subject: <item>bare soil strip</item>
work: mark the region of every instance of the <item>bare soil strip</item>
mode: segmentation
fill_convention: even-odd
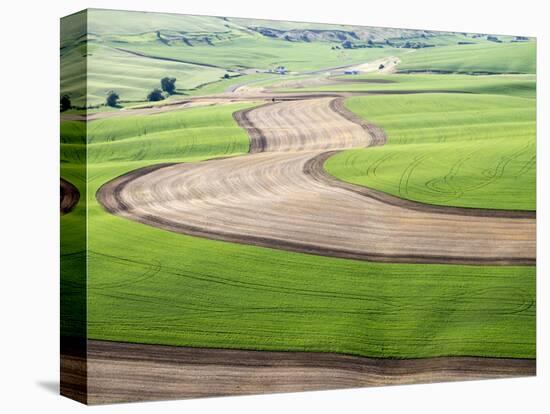
[[[79,200],[80,196],[79,190],[72,184],[60,177],[60,211],[61,215],[68,214],[75,207]]]
[[[529,359],[516,359],[461,357],[445,357],[407,360],[366,358],[332,353],[306,352],[279,352],[177,347],[123,343],[89,340],[87,365],[88,377],[87,402],[91,404],[206,397],[228,395],[287,392],[449,381],[454,381],[531,376],[536,374],[536,361]],[[81,362],[80,355],[64,355],[62,368],[69,375],[77,375]]]
[[[341,116],[349,121],[361,126],[372,139],[369,146],[381,146],[387,144],[387,137],[384,131],[380,127],[361,118],[354,113],[345,108],[343,96],[338,98],[334,99],[330,102],[330,108]]]
[[[535,217],[529,214],[525,217],[517,213],[483,213],[443,207],[420,207],[413,202],[403,202],[338,181],[323,173],[321,160],[333,151],[383,144],[386,138],[379,128],[348,113],[343,106],[340,98],[327,97],[309,98],[272,103],[236,114],[235,118],[249,133],[251,140],[251,153],[246,156],[172,165],[150,171],[138,170],[107,183],[97,193],[98,200],[109,212],[129,219],[175,232],[233,242],[337,257],[386,262],[521,265],[533,265],[535,261]]]
[[[147,105],[125,108],[121,110],[98,112],[88,114],[66,113],[61,113],[61,121],[93,121],[95,120],[136,115],[149,115],[179,110],[194,106],[223,104],[241,102],[276,102],[292,100],[299,100],[326,97],[344,97],[374,95],[395,95],[433,93],[468,94],[472,92],[445,90],[386,90],[365,92],[351,91],[343,91],[307,92],[298,93],[270,91],[260,87],[258,91],[249,91],[241,93],[236,93],[228,92],[224,94],[203,96],[193,96],[174,100],[154,105]]]

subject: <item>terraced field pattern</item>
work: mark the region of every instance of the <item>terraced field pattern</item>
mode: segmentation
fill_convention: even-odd
[[[62,20],[61,91],[72,103],[61,112],[61,277],[62,393],[88,403],[98,403],[307,390],[535,375],[536,367],[536,40],[520,37],[102,10],[90,9]],[[176,88],[157,102],[146,99],[163,77],[176,78]],[[113,90],[119,97],[116,105],[106,105],[106,98]]]

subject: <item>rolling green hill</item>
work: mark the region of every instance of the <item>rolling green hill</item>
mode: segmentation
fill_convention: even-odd
[[[227,22],[221,18],[208,16],[188,15],[165,13],[152,13],[136,11],[99,9],[88,9],[89,17],[89,23],[88,31],[93,34],[100,35],[121,35],[146,33],[161,30],[186,31],[191,32],[218,33],[227,31]]]
[[[177,88],[182,89],[192,89],[209,82],[220,81],[226,72],[224,69],[207,67],[200,65],[169,61],[138,56],[110,47],[94,43],[88,45],[88,105],[103,104],[109,91],[114,90],[118,93],[123,101],[133,101],[142,102],[146,100],[146,96],[152,89],[160,87],[160,79],[164,77],[177,77]]]
[[[155,40],[135,41],[128,43],[90,41],[88,45],[89,52],[88,67],[88,105],[96,105],[104,103],[108,91],[113,90],[117,91],[122,101],[145,101],[147,93],[153,88],[160,86],[160,79],[165,76],[177,77],[177,89],[184,94],[193,94],[193,90],[210,83],[218,83],[222,90],[231,83],[221,78],[227,73],[233,76],[239,75],[240,83],[253,80],[257,73],[275,68],[282,65],[293,71],[308,71],[362,62],[397,53],[394,49],[359,49],[350,51],[332,50],[329,45],[322,43],[292,43],[281,40],[271,40],[255,36],[253,37],[241,37],[212,46],[203,44],[192,46],[181,43],[169,46]],[[271,73],[264,76],[276,76]]]
[[[247,136],[233,121],[231,114],[245,104],[195,108],[170,113],[94,121],[89,124],[88,208],[89,249],[88,302],[88,336],[93,339],[194,346],[254,349],[328,351],[370,356],[395,358],[446,355],[469,355],[519,357],[535,357],[535,269],[528,267],[381,264],[316,256],[209,240],[172,233],[114,216],[104,211],[95,198],[96,191],[106,181],[133,169],[162,162],[193,161],[218,156],[237,155],[247,150]],[[63,285],[71,284],[71,263],[82,264],[82,249],[68,238],[63,241]],[[64,123],[62,153],[65,166],[80,157],[71,146],[80,140],[74,123]],[[62,224],[85,211],[80,203],[72,213],[61,218]],[[491,342],[486,339],[488,326],[491,331]]]
[[[401,197],[430,204],[517,210],[532,210],[536,208],[535,191],[536,163],[536,113],[535,100],[504,95],[452,94],[423,94],[413,95],[371,96],[350,98],[346,104],[349,109],[382,127],[388,135],[388,143],[382,147],[344,151],[330,158],[324,165],[328,172],[348,182],[363,185]]]

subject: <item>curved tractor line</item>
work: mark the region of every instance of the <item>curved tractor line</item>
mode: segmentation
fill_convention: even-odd
[[[61,215],[68,214],[75,207],[78,202],[80,198],[80,194],[78,189],[74,185],[62,178],[60,178],[60,211]]]
[[[249,133],[251,141],[250,154],[240,157],[217,159],[196,163],[183,163],[151,169],[140,169],[110,181],[98,190],[97,199],[111,213],[136,221],[171,231],[220,240],[336,257],[388,262],[517,265],[533,265],[535,261],[535,215],[506,212],[487,212],[441,207],[422,207],[421,203],[415,204],[416,208],[406,202],[388,202],[389,198],[376,197],[349,184],[336,184],[334,179],[323,172],[321,159],[334,151],[383,144],[386,138],[382,131],[345,110],[339,97],[305,97],[301,99],[271,103],[235,114],[235,119]]]

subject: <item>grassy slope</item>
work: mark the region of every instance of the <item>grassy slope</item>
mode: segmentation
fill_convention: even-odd
[[[86,247],[86,201],[83,196],[85,192],[86,170],[86,150],[85,146],[86,138],[86,125],[82,122],[65,121],[61,123],[61,134],[60,175],[78,188],[81,194],[81,198],[72,212],[60,218],[60,251],[62,263],[61,269],[60,304],[60,311],[63,316],[61,320],[61,334],[82,337],[86,337],[86,299],[85,295],[86,289],[86,261],[83,253]]]
[[[85,106],[86,65],[83,57],[86,53],[86,47],[85,43],[79,42],[74,43],[66,46],[61,53],[60,75],[60,95],[69,94],[73,106]],[[103,101],[106,99],[103,96]]]
[[[473,72],[516,73],[536,73],[536,67],[535,52],[536,44],[533,40],[528,42],[506,43],[487,43],[471,45],[457,45],[438,48],[431,48],[418,50],[412,53],[404,54],[398,69],[406,71],[444,71],[468,73]]]
[[[401,197],[432,204],[487,208],[530,210],[536,209],[535,190],[536,109],[534,99],[493,95],[470,95],[425,94],[421,95],[353,97],[347,101],[347,108],[380,126],[388,133],[389,143],[384,147],[346,151],[330,158],[325,165],[326,170],[343,180],[377,189]]]
[[[86,37],[86,22],[87,16],[86,12],[81,12],[62,18],[61,22],[60,31],[60,95],[69,94],[73,105],[82,106],[85,104],[86,65],[85,63],[86,47],[84,40]]]
[[[196,161],[203,158],[242,153],[247,147],[247,137],[232,121],[231,112],[244,104],[217,108],[199,108],[145,117],[90,122],[90,157],[88,198],[89,208],[89,337],[97,339],[229,348],[336,351],[368,356],[413,357],[440,355],[476,355],[522,357],[535,357],[535,320],[534,313],[535,271],[528,267],[503,267],[396,265],[328,258],[207,240],[167,232],[110,215],[96,203],[95,194],[98,187],[108,180],[134,168],[166,161]],[[139,141],[142,151],[136,153],[130,146],[113,150],[113,146]],[[66,143],[64,159],[70,160],[72,152]],[[69,265],[75,256],[66,256],[62,259]],[[78,207],[74,212],[62,218],[62,223],[82,208]]]
[[[108,34],[119,34],[123,35],[153,32],[159,30],[185,30],[191,32],[205,32],[210,33],[223,32],[227,30],[224,20],[215,17],[205,16],[162,13],[153,13],[134,11],[99,9],[89,9],[89,32],[95,34],[101,35]]]
[[[266,38],[258,34],[245,36],[240,36],[230,40],[219,42],[214,46],[204,45],[188,46],[183,43],[169,46],[159,42],[151,42],[141,43],[135,42],[124,45],[125,49],[147,54],[152,56],[179,59],[219,66],[230,69],[245,68],[255,68],[268,69],[283,65],[291,71],[304,71],[320,69],[328,67],[359,63],[394,54],[401,52],[397,49],[389,48],[370,48],[347,50],[331,50],[332,43],[320,42],[290,42],[283,40]]]
[[[507,52],[522,59],[525,54],[529,54],[534,44],[496,44],[481,38],[464,38],[459,34],[443,33],[429,38],[428,43],[445,46],[417,51],[388,47],[383,48],[344,50],[332,50],[332,42],[291,42],[265,37],[244,27],[255,22],[237,19],[226,20],[214,17],[97,10],[92,9],[88,13],[89,30],[88,105],[96,105],[104,103],[107,91],[116,90],[123,101],[144,101],[147,94],[153,87],[158,87],[160,78],[171,75],[178,79],[178,88],[187,93],[205,84],[215,82],[222,83],[221,78],[227,69],[251,68],[268,69],[284,64],[292,71],[306,71],[363,62],[389,55],[402,55],[405,63],[404,68],[413,68],[418,55],[423,63],[427,52],[431,62],[440,59],[463,62],[473,58],[462,59],[463,51],[482,49],[487,59],[496,60],[502,65],[499,59],[505,59],[507,66],[518,67],[518,62],[509,62]],[[183,33],[195,42],[207,36],[212,37],[213,45],[198,42],[190,46],[181,41],[176,41],[166,44],[157,38],[158,29],[166,36]],[[69,76],[63,76],[62,91],[72,94],[74,104],[83,105],[82,99],[72,85],[73,81]],[[63,72],[70,72],[71,50],[64,50],[63,65],[69,67]],[[461,40],[483,42],[478,45],[446,46]],[[118,49],[122,49],[147,55],[153,58],[136,56]],[[345,26],[318,25],[319,27],[345,29]],[[273,27],[289,25],[284,22],[270,22]],[[177,59],[183,62],[166,61],[157,58]],[[396,30],[384,29],[390,34]],[[220,66],[216,67],[204,66],[200,64]],[[465,56],[474,56],[473,51]],[[302,24],[308,28],[312,24]],[[369,28],[375,31],[383,29]]]
[[[116,91],[124,101],[145,101],[148,92],[155,88],[160,88],[160,79],[167,76],[178,78],[177,85],[178,89],[188,89],[195,88],[205,83],[221,79],[226,71],[222,69],[214,68],[176,62],[153,59],[137,56],[95,43],[91,43],[89,47],[88,70],[88,101],[89,105],[103,104],[110,89]]]
[[[109,90],[116,90],[123,101],[144,101],[148,92],[159,85],[160,79],[165,76],[177,77],[177,88],[188,94],[205,84],[216,82],[221,85],[226,85],[228,81],[221,81],[227,69],[232,70],[243,68],[243,62],[247,62],[245,68],[258,68],[264,70],[283,65],[294,71],[303,71],[363,62],[394,54],[400,54],[400,50],[390,48],[384,49],[333,50],[329,43],[297,43],[268,39],[256,34],[245,36],[241,35],[226,41],[219,42],[215,46],[203,45],[188,46],[183,43],[170,46],[156,40],[141,36],[126,43],[115,41],[90,41],[88,63],[88,105],[103,104]],[[151,57],[141,57],[124,51],[125,50],[143,54]],[[159,58],[177,59],[182,62],[167,61]],[[200,64],[215,65],[219,67],[204,66]],[[65,88],[70,90],[70,84]]]
[[[335,77],[335,83],[339,80],[346,80],[350,82],[299,89],[303,91],[317,92],[328,91],[343,92],[347,91],[354,92],[390,93],[397,91],[435,91],[466,92],[482,94],[492,94],[528,97],[534,98],[536,88],[536,78],[532,75],[486,75],[482,76],[458,75],[414,74],[403,74],[381,75],[370,74],[368,75],[350,75]],[[389,83],[375,83],[379,80]]]

